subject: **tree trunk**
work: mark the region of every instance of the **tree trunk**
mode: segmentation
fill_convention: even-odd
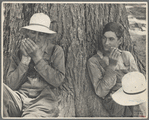
[[[66,72],[65,83],[60,87],[62,95],[62,101],[59,107],[61,111],[60,116],[93,116],[100,117],[104,116],[108,116],[108,114],[102,105],[101,99],[95,95],[91,82],[88,75],[86,64],[88,59],[95,54],[96,50],[100,48],[102,30],[104,25],[109,22],[113,21],[121,23],[125,27],[124,38],[122,44],[120,47],[121,49],[130,51],[134,56],[139,68],[142,73],[145,73],[145,67],[138,58],[134,50],[131,42],[130,35],[128,31],[129,27],[126,10],[124,5],[120,4],[79,4],[67,3],[63,4],[59,3],[55,4],[46,3],[42,4],[40,3],[32,4],[28,4],[4,3],[4,11],[3,34],[3,54],[4,80],[7,73],[8,68],[10,61],[11,56],[19,46],[20,41],[23,36],[20,32],[21,27],[29,24],[30,17],[35,13],[42,12],[48,14],[53,22],[52,21],[51,28],[58,33],[53,41],[53,43],[60,45],[63,49],[65,54]]]

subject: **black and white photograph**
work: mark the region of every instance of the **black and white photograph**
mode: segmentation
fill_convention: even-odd
[[[3,1],[1,5],[1,77],[1,118],[6,119],[42,119],[44,118],[48,119],[52,118],[57,119],[111,119],[139,119],[148,118],[148,2],[124,2],[66,2],[42,2],[36,1],[32,2],[18,1]]]

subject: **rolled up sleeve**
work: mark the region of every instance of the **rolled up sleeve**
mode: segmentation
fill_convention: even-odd
[[[94,88],[95,92],[98,96],[103,98],[108,94],[110,90],[116,83],[116,78],[117,80],[116,73],[116,72],[111,69],[107,68],[106,69],[104,73],[102,69],[102,67],[99,63],[96,58],[91,58],[93,59],[89,59],[88,64],[87,62],[88,71],[90,78]]]
[[[14,90],[18,89],[23,82],[23,76],[25,76],[25,74],[27,71],[28,70],[28,66],[24,64],[19,61],[19,63],[15,62],[15,59],[14,61],[13,56],[8,70],[8,72],[6,78],[6,83],[10,88]]]

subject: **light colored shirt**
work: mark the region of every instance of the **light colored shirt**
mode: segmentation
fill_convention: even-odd
[[[132,55],[129,51],[122,51],[122,53],[118,60],[115,70],[109,69],[108,67],[104,67],[99,61],[99,57],[104,61],[107,66],[109,65],[109,58],[103,55],[101,51],[98,51],[96,55],[92,56],[88,61],[87,65],[90,78],[94,88],[95,92],[98,96],[103,98],[108,94],[114,92],[120,88],[121,86],[121,79],[123,75],[129,72],[136,71],[138,71],[138,69],[133,56]]]

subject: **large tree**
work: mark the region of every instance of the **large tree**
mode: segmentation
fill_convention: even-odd
[[[40,3],[33,4],[23,3],[4,3],[4,10],[3,33],[3,66],[4,80],[7,73],[8,68],[10,61],[11,55],[17,50],[21,40],[23,36],[20,31],[22,26],[28,25],[30,18],[34,13],[41,12],[48,14],[50,17],[52,22],[50,27],[57,32],[56,36],[53,39],[53,43],[60,45],[63,49],[65,54],[66,73],[65,82],[60,88],[62,101],[59,106],[60,108],[60,116],[81,116],[79,117],[88,116],[95,116],[97,117],[108,116],[108,114],[102,105],[101,99],[94,93],[93,87],[89,78],[87,69],[86,65],[87,61],[90,57],[96,53],[97,49],[100,49],[101,36],[103,27],[106,23],[113,21],[118,22],[122,24],[124,28],[124,34],[123,41],[120,47],[120,49],[129,51],[133,54],[136,61],[141,72],[145,74],[145,67],[139,59],[136,54],[133,48],[134,48],[131,41],[129,31],[128,32],[129,26],[125,5],[121,4],[106,4],[98,3],[94,4],[76,3]]]

